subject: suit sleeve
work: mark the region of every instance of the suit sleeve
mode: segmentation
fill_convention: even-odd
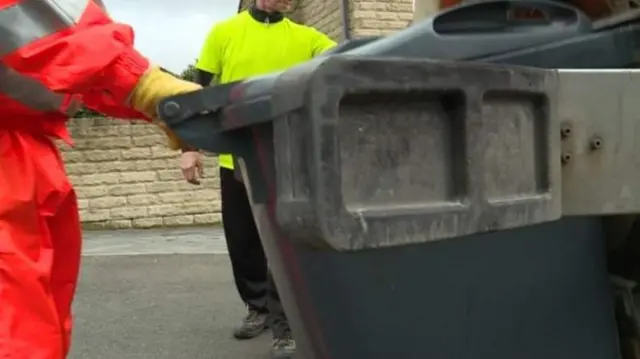
[[[3,58],[3,62],[26,76],[36,79],[54,92],[78,96],[87,107],[110,116],[144,118],[144,116],[131,108],[128,103],[128,98],[142,75],[146,72],[150,65],[149,61],[133,48],[134,40],[134,32],[130,26],[113,22],[98,5],[91,3],[87,8],[77,24],[69,28],[34,41]],[[13,29],[18,32],[22,26],[27,27],[33,24],[18,24]]]

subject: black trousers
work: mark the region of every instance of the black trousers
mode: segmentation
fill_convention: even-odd
[[[222,215],[223,227],[233,272],[235,283],[240,296],[249,309],[269,314],[269,323],[275,337],[282,337],[290,334],[290,328],[276,288],[275,283],[269,270],[259,234],[254,221],[249,200],[243,183],[236,179],[233,170],[220,168]]]

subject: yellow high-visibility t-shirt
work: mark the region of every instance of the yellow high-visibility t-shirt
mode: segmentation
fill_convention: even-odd
[[[208,34],[197,62],[196,68],[216,75],[219,83],[227,83],[286,69],[311,59],[317,55],[333,47],[337,44],[324,34],[311,27],[299,24],[285,18],[281,21],[269,24],[257,21],[246,10],[226,20],[215,25]],[[233,159],[231,155],[220,154],[219,163],[222,168],[234,169]]]

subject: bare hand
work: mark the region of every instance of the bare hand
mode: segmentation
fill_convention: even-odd
[[[180,165],[184,179],[188,182],[195,185],[200,185],[200,179],[204,177],[203,169],[203,165],[202,154],[197,151],[190,151],[182,153],[180,160]]]

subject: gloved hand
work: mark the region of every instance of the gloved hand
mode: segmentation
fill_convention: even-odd
[[[198,90],[202,88],[200,85],[174,77],[173,75],[164,72],[157,67],[151,67],[146,74],[141,77],[131,96],[131,105],[138,111],[144,114],[153,120],[168,136],[168,145],[170,149],[175,150],[182,148],[181,140],[170,130],[166,124],[158,119],[157,112],[158,103],[165,98],[171,96]]]

